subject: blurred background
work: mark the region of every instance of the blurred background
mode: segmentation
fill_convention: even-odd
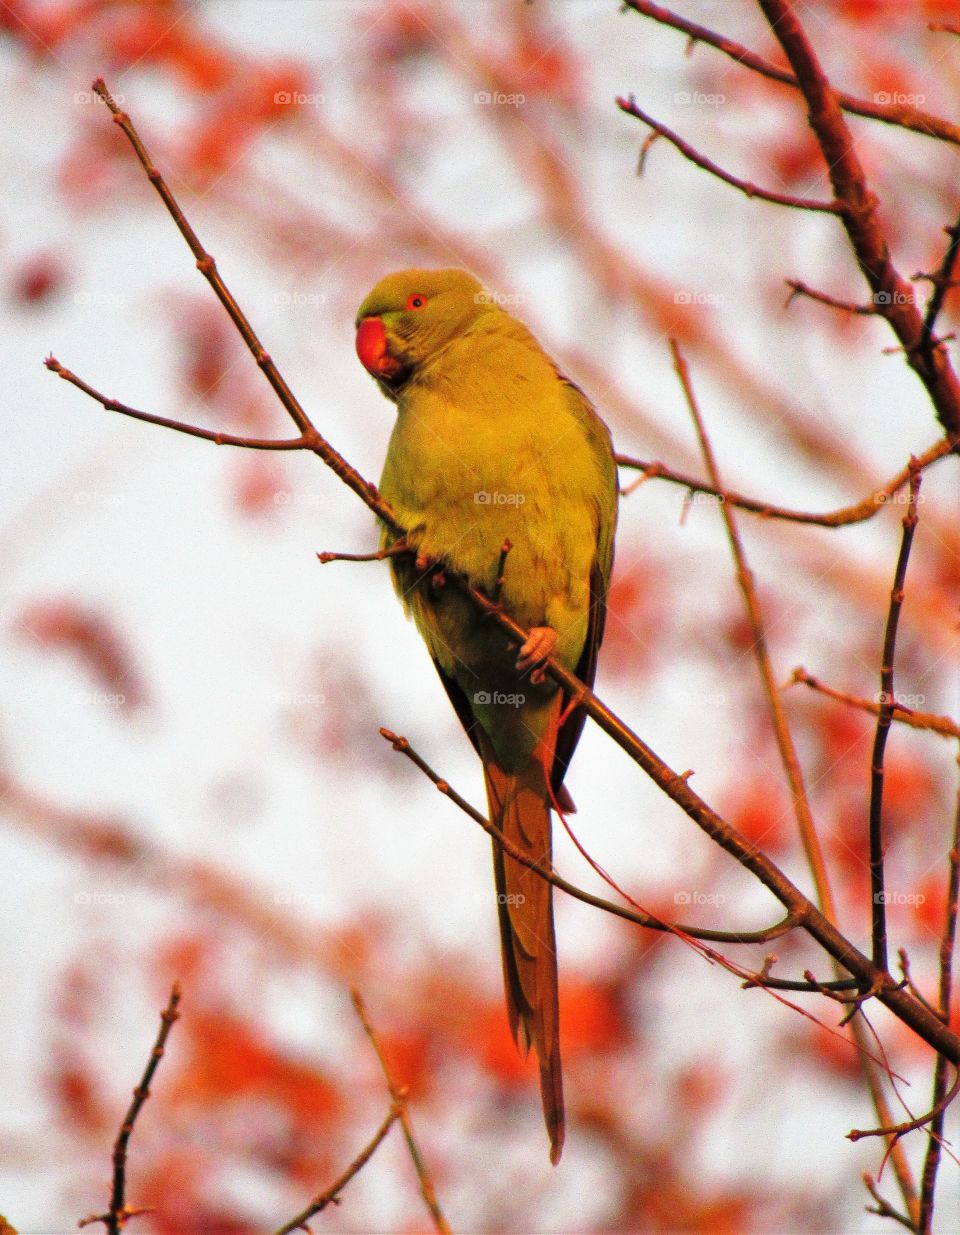
[[[143,1234],[274,1230],[336,1176],[374,1131],[390,1100],[347,993],[357,983],[402,1083],[448,1220],[461,1231],[875,1232],[893,1228],[869,1213],[860,1174],[881,1168],[879,1143],[843,1138],[876,1122],[854,1048],[832,1032],[843,1009],[798,995],[826,1029],[683,947],[556,894],[569,1137],[561,1166],[549,1167],[534,1068],[519,1061],[505,1021],[488,838],[377,735],[395,729],[475,805],[484,802],[479,766],[381,564],[318,564],[317,551],[375,548],[371,515],[313,456],[233,451],[109,414],[42,367],[49,352],[102,392],[141,409],[230,433],[285,438],[293,433],[91,83],[104,75],[271,354],[319,429],[371,481],[378,478],[394,413],[354,357],[353,314],[373,282],[404,265],[465,265],[510,306],[593,399],[622,453],[704,474],[666,340],[682,344],[726,484],[768,501],[818,512],[860,500],[939,437],[930,406],[883,322],[788,298],[788,277],[856,302],[867,298],[837,220],[746,199],[657,141],[637,167],[647,130],[613,102],[626,94],[725,168],[773,190],[826,199],[831,192],[798,95],[610,0],[442,3],[438,0],[8,0],[0,7],[2,384],[0,834],[3,1014],[0,1020],[0,1210],[22,1232],[63,1232],[107,1204],[110,1148],[175,978],[183,983],[183,1011],[131,1144],[128,1202],[157,1208],[135,1222]],[[653,478],[624,498],[599,692],[696,790],[810,890],[717,503]],[[739,515],[780,680],[799,664],[840,690],[876,698],[882,637],[904,506],[894,502],[870,521],[832,530]],[[588,723],[570,778],[578,838],[638,903],[669,918],[745,930],[777,921],[777,905]],[[896,726],[889,742],[886,799],[892,948],[908,948],[915,981],[933,997],[955,789],[955,743]],[[801,16],[836,85],[873,101],[910,102],[951,118],[960,86],[960,39],[926,25],[957,16],[955,4],[817,0]],[[846,930],[859,947],[870,942],[865,823],[873,718],[795,685],[784,693]],[[926,471],[896,666],[898,696],[925,711],[957,713],[956,634],[960,502],[949,461]],[[935,270],[958,208],[956,148],[854,117],[851,124],[902,274]],[[316,1231],[423,1231],[429,1222],[396,1130]],[[682,13],[782,62],[755,3],[676,0]],[[928,1107],[931,1053],[896,1022],[871,1012],[914,1115]],[[831,974],[815,948],[796,937],[725,951],[755,969],[773,948],[782,975]],[[960,1227],[956,1160],[944,1158],[935,1230]],[[561,873],[602,895],[604,887],[561,833],[554,858]],[[927,1140],[916,1132],[905,1145],[916,1170]],[[957,324],[952,291],[941,329]]]

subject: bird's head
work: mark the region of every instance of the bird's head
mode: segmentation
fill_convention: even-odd
[[[361,362],[389,393],[393,393],[440,350],[469,327],[480,314],[489,310],[493,303],[478,281],[465,271],[458,269],[423,270],[411,269],[388,275],[376,285],[361,304],[356,320],[356,351]]]

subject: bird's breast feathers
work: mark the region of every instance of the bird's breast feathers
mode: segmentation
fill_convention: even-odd
[[[402,394],[380,489],[420,550],[443,559],[486,590],[493,588],[502,543],[511,541],[504,578],[503,601],[518,621],[569,628],[571,614],[583,615],[588,607],[590,570],[596,554],[600,505],[606,480],[580,420],[574,413],[568,388],[541,350],[520,337],[489,337],[458,340]]]

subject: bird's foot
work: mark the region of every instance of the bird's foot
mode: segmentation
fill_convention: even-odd
[[[515,665],[520,674],[532,669],[530,680],[533,685],[543,682],[545,676],[543,662],[552,655],[557,643],[557,633],[551,626],[531,627],[528,638],[521,648]]]

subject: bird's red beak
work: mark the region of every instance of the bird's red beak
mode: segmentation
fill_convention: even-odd
[[[396,378],[402,371],[404,365],[389,353],[385,329],[382,320],[378,317],[367,317],[360,322],[356,336],[356,351],[361,362],[368,372],[377,378],[388,382]]]

